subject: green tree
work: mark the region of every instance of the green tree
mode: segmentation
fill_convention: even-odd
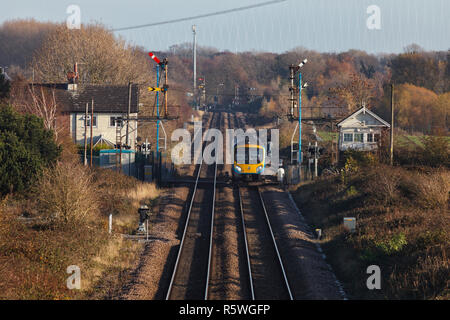
[[[6,78],[5,73],[3,73],[3,71],[0,67],[0,101],[9,97],[11,85],[10,81]]]
[[[43,168],[55,162],[61,152],[60,148],[55,143],[53,132],[44,128],[42,119],[30,114],[22,115],[18,113],[10,106],[0,105],[0,193],[4,195],[10,192],[20,192],[26,190],[39,174]]]

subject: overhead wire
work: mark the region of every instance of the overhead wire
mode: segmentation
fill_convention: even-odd
[[[145,24],[126,27],[111,29],[112,32],[137,29],[162,25],[176,23],[186,21],[194,20],[204,18],[236,12],[246,10],[257,8],[284,2],[289,0],[274,0],[268,1],[262,3],[251,5],[230,9],[219,11],[193,16],[163,21],[152,23]]]

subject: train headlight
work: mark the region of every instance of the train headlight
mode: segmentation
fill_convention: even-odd
[[[240,166],[236,165],[235,166],[236,171],[241,172],[242,170]]]
[[[258,166],[256,170],[257,173],[261,172],[263,170],[263,166]]]

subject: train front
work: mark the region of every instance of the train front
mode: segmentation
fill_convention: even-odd
[[[255,180],[259,180],[261,175],[264,171],[265,167],[265,148],[259,145],[247,144],[243,145],[236,145],[234,148],[234,162],[232,171],[234,180],[246,179]]]

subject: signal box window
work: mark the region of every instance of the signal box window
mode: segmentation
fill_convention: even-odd
[[[363,135],[362,133],[359,133],[355,134],[355,142],[363,142]]]

